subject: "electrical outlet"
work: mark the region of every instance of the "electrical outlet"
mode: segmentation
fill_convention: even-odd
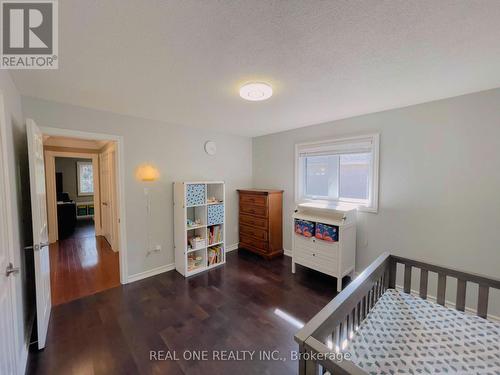
[[[147,257],[151,255],[152,253],[156,253],[161,251],[161,245],[156,245],[155,247],[148,251],[147,250],[146,257]]]

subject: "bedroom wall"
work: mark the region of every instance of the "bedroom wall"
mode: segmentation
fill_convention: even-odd
[[[230,245],[238,243],[238,211],[236,188],[252,186],[252,142],[251,138],[216,133],[209,131],[142,119],[27,97],[22,97],[22,104],[25,117],[34,119],[38,125],[124,136],[125,165],[126,225],[128,248],[128,276],[170,264],[174,262],[173,233],[172,181],[192,180],[224,180],[226,184],[227,243]],[[150,191],[152,212],[151,227],[152,245],[162,245],[162,251],[146,257],[146,220],[144,184],[135,179],[135,169],[141,164],[146,162],[155,164],[161,173],[160,180],[150,185]],[[217,153],[214,157],[206,154],[203,147],[206,140],[214,140],[217,144]]]
[[[78,196],[77,177],[77,162],[92,162],[92,159],[83,159],[73,158],[55,157],[55,165],[56,173],[61,171],[63,182],[63,192],[67,192],[72,200],[76,202],[93,202],[93,195],[89,196]]]
[[[499,226],[500,222],[500,89],[496,89],[449,99],[316,125],[260,137],[253,138],[253,175],[254,187],[284,189],[284,247],[291,250],[292,222],[291,217],[294,207],[294,145],[301,142],[312,141],[365,132],[381,132],[379,213],[358,213],[357,254],[357,271],[362,270],[380,254],[386,251],[500,278]],[[495,293],[489,312],[500,317],[500,293]],[[468,305],[475,305],[475,290],[468,295]],[[454,300],[454,284],[450,286],[447,299]]]
[[[32,229],[29,217],[30,209],[29,174],[28,167],[26,133],[21,104],[21,97],[8,72],[0,69],[0,89],[4,99],[5,113],[5,129],[6,161],[10,179],[7,188],[10,192],[10,213],[12,225],[11,229],[14,253],[13,264],[20,267],[20,274],[14,278],[16,292],[15,299],[15,311],[16,321],[15,325],[18,362],[18,366],[24,366],[27,358],[27,346],[29,342],[28,332],[34,316],[33,291],[32,257],[27,257],[23,247],[31,244]]]

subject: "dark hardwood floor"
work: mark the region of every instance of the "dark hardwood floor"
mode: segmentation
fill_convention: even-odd
[[[228,254],[226,265],[188,279],[173,271],[112,289],[53,308],[46,347],[43,351],[30,353],[28,374],[213,374],[297,374],[297,362],[290,360],[290,351],[298,350],[292,336],[299,329],[295,320],[306,322],[336,295],[336,280],[299,266],[295,275],[291,274],[291,261],[288,256],[268,261],[239,249]],[[259,360],[256,352],[254,360],[200,361],[183,359],[185,350],[206,350],[210,358],[220,350],[279,351],[284,361]],[[180,360],[151,361],[149,354],[153,350],[174,351]]]
[[[91,237],[95,236],[95,224],[93,219],[91,218],[85,218],[81,219],[78,219],[76,224],[74,233],[71,236],[72,239],[79,238]]]
[[[114,252],[102,235],[96,238],[93,220],[79,220],[72,236],[50,245],[51,290],[52,304],[57,305],[90,295],[120,285],[119,274],[119,254]]]

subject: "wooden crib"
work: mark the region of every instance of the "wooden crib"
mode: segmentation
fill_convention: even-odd
[[[380,256],[314,317],[295,335],[295,339],[299,346],[299,374],[363,374],[367,373],[362,367],[353,362],[334,355],[334,348],[342,348],[344,342],[348,342],[375,305],[388,289],[396,289],[397,264],[404,265],[403,286],[403,293],[410,294],[411,290],[412,272],[416,269],[420,270],[419,290],[418,294],[421,299],[427,300],[429,273],[437,273],[437,293],[435,302],[441,306],[445,306],[446,282],[448,277],[457,279],[456,301],[454,308],[459,311],[464,312],[466,305],[466,293],[467,283],[474,283],[478,285],[477,316],[487,319],[487,314],[490,288],[500,289],[500,280],[401,257],[385,253]]]

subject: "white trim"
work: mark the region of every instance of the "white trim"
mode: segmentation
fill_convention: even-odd
[[[111,140],[118,141],[119,138],[124,138],[121,136],[111,134],[90,132],[74,130],[67,129],[63,128],[49,127],[40,127],[44,135],[64,137],[71,138],[78,138],[94,140]]]
[[[379,169],[380,159],[379,155],[380,147],[380,133],[369,133],[367,134],[362,134],[342,137],[325,140],[311,142],[299,143],[295,144],[294,175],[294,195],[296,204],[305,203],[313,203],[318,201],[323,202],[327,201],[332,204],[343,205],[352,205],[353,208],[357,208],[359,211],[377,213],[378,211],[379,173]],[[301,150],[305,147],[309,147],[323,150],[329,144],[339,144],[363,140],[371,139],[372,161],[370,199],[369,197],[370,206],[366,206],[345,200],[339,200],[311,199],[303,198],[301,193],[302,189],[302,182],[300,181],[301,169],[299,161]]]
[[[284,255],[290,257],[292,257],[292,250],[289,250],[284,248],[283,251],[284,249]]]
[[[125,193],[125,167],[124,144],[123,136],[100,133],[87,132],[74,130],[50,127],[41,127],[42,133],[46,135],[97,140],[102,140],[115,141],[117,145],[117,164],[118,182],[120,233],[119,263],[120,265],[120,280],[121,284],[125,284],[129,282],[128,271],[127,245],[126,232],[126,216]]]
[[[238,249],[239,247],[239,243],[234,243],[236,244],[228,245],[226,246],[225,251],[227,253]]]
[[[129,276],[128,279],[128,283],[134,282],[147,278],[161,274],[165,272],[175,270],[175,263],[172,263],[158,267]]]

